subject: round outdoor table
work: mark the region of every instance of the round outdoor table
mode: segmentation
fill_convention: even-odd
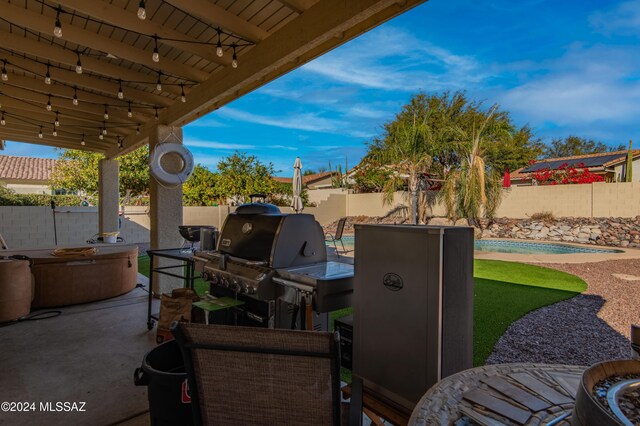
[[[547,425],[569,425],[577,389],[584,371],[587,367],[578,366],[523,363],[489,365],[463,371],[443,379],[431,388],[420,400],[413,411],[408,425],[459,425],[474,424],[497,425]]]

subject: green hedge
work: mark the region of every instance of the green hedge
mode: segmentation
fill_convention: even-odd
[[[72,195],[54,195],[54,196],[43,194],[5,194],[0,192],[0,206],[49,206],[52,198],[54,200],[57,206],[80,206],[82,201],[80,197]]]

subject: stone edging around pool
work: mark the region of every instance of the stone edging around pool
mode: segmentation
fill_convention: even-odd
[[[585,248],[613,249],[621,251],[621,253],[582,253],[560,254],[526,254],[512,253],[480,252],[476,251],[473,256],[477,259],[484,259],[512,261],[531,263],[577,263],[596,262],[610,260],[635,259],[640,259],[640,249],[600,246],[594,247],[593,245],[562,242],[563,245]],[[490,238],[485,238],[482,240],[499,240],[519,242],[525,242],[533,244],[538,243],[551,243],[547,241],[532,241],[528,239]]]

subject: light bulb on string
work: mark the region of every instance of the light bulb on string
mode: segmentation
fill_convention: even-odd
[[[140,133],[140,129],[139,124],[136,129],[136,135],[139,135]]]
[[[3,112],[0,117],[0,125],[5,126],[6,124],[5,115],[4,117],[4,112]]]
[[[57,10],[55,25],[54,24],[54,28],[53,33],[55,37],[60,38],[62,37],[62,27],[59,17],[60,19],[60,9]]]
[[[155,120],[159,120],[158,108],[156,106],[155,111],[155,117],[154,115]]]
[[[123,148],[123,144],[122,140],[120,136],[118,136],[118,144],[119,150],[122,150]]]
[[[59,113],[57,112],[56,111],[56,115],[54,123],[55,127],[59,127],[60,126],[59,117]]]
[[[103,135],[107,135],[108,132],[107,131],[106,122],[103,122],[103,126],[102,133]]]
[[[102,140],[104,139],[104,136],[101,132],[98,137],[101,141]]]
[[[105,105],[104,114],[104,116],[103,114],[105,120],[108,120],[109,119],[109,115],[107,107],[107,105]]]
[[[40,126],[38,136],[38,138],[42,139],[43,138],[42,127],[43,126]]]
[[[186,103],[186,96],[184,90],[184,86],[185,85],[181,84],[181,101],[182,103]]]
[[[145,20],[146,18],[146,14],[145,1],[143,0],[141,0],[137,11],[137,17],[141,20]]]
[[[221,31],[218,27],[217,31],[218,39],[216,45],[216,53],[218,57],[222,57],[224,52],[223,53],[223,49],[221,41]]]
[[[232,66],[233,68],[237,68],[238,67],[238,63],[236,51],[236,46],[235,44],[231,47],[233,47]]]
[[[77,91],[75,87],[74,88],[74,95],[72,101],[72,102],[74,106],[78,106],[79,103],[77,95]]]
[[[158,63],[160,60],[159,52],[158,47],[158,38],[156,34],[154,37],[154,48],[152,56],[153,63],[154,62]]]
[[[84,146],[85,144],[85,136],[86,135],[82,134],[81,145]]]
[[[156,85],[156,91],[161,92],[162,90],[161,79],[159,74]]]
[[[119,84],[119,89],[117,95],[118,99],[124,99],[124,93],[122,87],[122,83],[120,79]]]
[[[128,102],[128,108],[127,115],[130,119],[131,118],[133,117],[133,113],[131,107],[131,101]]]
[[[4,81],[8,81],[8,74],[6,68],[6,59],[5,61],[4,59],[3,64],[1,71],[1,79]]]
[[[46,106],[46,110],[49,111],[53,110],[52,109],[51,99],[51,95],[48,96],[48,101]]]
[[[56,137],[58,136],[56,127],[55,126],[54,124],[52,134],[55,138]]]
[[[47,64],[47,70],[45,75],[45,79],[44,80],[45,84],[50,85],[52,81],[51,82],[50,70],[50,66],[51,65]]]
[[[80,57],[80,53],[76,52],[78,57],[76,65],[75,70],[77,74],[82,74],[83,71]]]

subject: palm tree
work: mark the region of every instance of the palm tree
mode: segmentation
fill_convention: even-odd
[[[460,126],[455,126],[451,129],[457,136],[457,149],[461,158],[460,166],[451,170],[447,173],[440,195],[444,203],[448,216],[454,220],[460,217],[465,217],[472,224],[477,224],[483,212],[488,216],[492,216],[499,205],[502,193],[499,187],[499,176],[494,173],[488,176],[483,154],[483,146],[491,142],[489,137],[493,138],[509,134],[510,127],[502,120],[494,120],[498,106],[494,105],[487,113],[477,116],[484,119],[479,125],[475,122],[471,124],[470,130]]]
[[[386,136],[383,140],[375,141],[370,148],[370,156],[372,160],[383,167],[391,167],[395,171],[386,182],[383,188],[385,202],[390,203],[393,199],[393,193],[402,186],[406,178],[410,197],[410,217],[412,223],[417,224],[418,218],[418,194],[421,176],[428,170],[432,162],[432,158],[428,153],[428,141],[430,137],[430,133],[426,123],[429,115],[429,111],[414,111],[410,119],[396,122],[393,127],[387,127]]]

